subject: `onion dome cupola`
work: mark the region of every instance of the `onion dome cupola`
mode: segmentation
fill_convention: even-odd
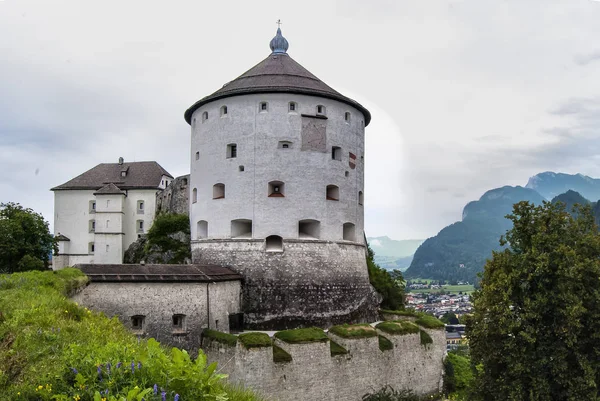
[[[341,94],[326,84],[290,57],[287,53],[290,44],[283,36],[279,27],[275,36],[270,42],[271,54],[265,59],[237,78],[227,83],[217,91],[199,100],[186,110],[184,115],[186,122],[190,125],[194,111],[206,104],[216,100],[241,95],[267,93],[286,93],[318,96],[335,100],[345,103],[359,110],[364,114],[365,126],[369,124],[372,116],[367,109],[356,101]]]
[[[287,51],[289,47],[289,43],[288,42],[282,35],[281,29],[279,27],[277,30],[276,36],[271,40],[270,45],[270,49],[272,50],[272,54],[287,54]]]

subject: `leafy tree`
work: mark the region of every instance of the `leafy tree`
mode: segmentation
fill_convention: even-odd
[[[399,270],[394,270],[391,274],[386,270],[382,268],[374,262],[374,252],[367,243],[368,254],[367,255],[367,264],[370,281],[371,284],[383,298],[383,300],[380,306],[383,309],[396,310],[405,308],[404,307],[405,286],[402,274]]]
[[[447,324],[454,325],[459,324],[459,320],[455,314],[451,312],[447,312],[439,319],[443,322]]]
[[[0,203],[0,273],[9,273],[28,270],[40,270],[48,267],[51,252],[57,253],[58,249],[55,241],[49,231],[48,224],[41,215],[28,208],[27,209],[16,203]]]
[[[474,313],[466,322],[473,365],[478,367],[474,387],[474,400],[498,401],[503,400],[562,401],[599,400],[600,370],[600,237],[589,206],[580,208],[573,215],[565,211],[563,203],[553,204],[546,202],[539,207],[526,202],[514,204],[513,214],[507,216],[514,224],[501,240],[501,245],[509,245],[505,250],[495,252],[486,265],[481,282],[481,289],[474,294]]]

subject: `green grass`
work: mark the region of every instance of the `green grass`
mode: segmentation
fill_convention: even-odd
[[[77,269],[65,269],[57,272],[28,272],[9,275],[0,275],[0,309],[3,321],[0,325],[0,392],[2,401],[42,400],[46,401],[51,399],[72,400],[78,396],[83,400],[93,400],[97,392],[109,389],[111,394],[119,399],[127,397],[130,391],[138,395],[151,393],[154,384],[180,394],[183,400],[200,399],[207,395],[216,399],[222,397],[243,401],[254,401],[259,399],[247,390],[232,387],[223,381],[224,377],[215,371],[215,366],[208,366],[201,350],[197,360],[192,360],[185,351],[164,347],[153,340],[139,339],[124,327],[117,318],[109,319],[101,313],[96,313],[77,305],[67,297],[69,293],[87,282],[87,278]],[[135,362],[133,374],[130,366],[131,360]],[[104,379],[100,382],[98,372],[99,368]],[[110,362],[112,368],[109,373],[107,366]],[[146,400],[155,400],[150,396],[146,395]]]
[[[377,332],[368,324],[355,324],[353,325],[346,324],[342,325],[335,326],[329,329],[329,332],[339,336],[343,338],[362,338],[377,337]]]
[[[272,346],[272,340],[269,335],[265,333],[255,332],[251,332],[249,333],[243,333],[238,336],[239,341],[248,349],[253,348],[257,348],[268,347]]]
[[[417,317],[420,315],[412,309],[400,310],[388,310],[382,309],[384,310],[380,310],[381,313],[397,315],[400,316]]]
[[[441,321],[433,316],[425,314],[423,314],[415,320],[415,323],[420,326],[430,329],[441,329],[445,328],[445,324]]]
[[[326,342],[330,339],[322,329],[314,327],[310,328],[306,328],[287,330],[277,332],[275,335],[276,338],[287,343],[294,344],[303,343]]]
[[[204,329],[202,333],[204,338],[208,338],[217,342],[231,346],[236,346],[238,339],[238,337],[234,335],[210,329]]]
[[[391,334],[398,335],[415,334],[419,333],[419,327],[413,323],[408,321],[385,321],[387,322],[382,322],[376,325],[376,328],[386,333]]]
[[[333,341],[330,341],[330,352],[331,356],[343,355],[348,354],[348,352],[344,347]]]
[[[420,341],[421,345],[426,346],[433,343],[433,340],[429,334],[423,330],[420,330]]]
[[[280,347],[276,345],[273,345],[273,361],[277,363],[281,363],[290,362],[292,361],[292,356]]]
[[[393,343],[390,340],[383,336],[380,335],[378,336],[379,340],[379,348],[381,351],[385,351],[392,350],[394,347]]]

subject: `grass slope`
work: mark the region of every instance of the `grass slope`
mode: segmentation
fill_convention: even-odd
[[[70,291],[85,283],[88,279],[77,269],[65,269],[57,272],[29,272],[10,275],[0,275],[0,393],[2,401],[31,400],[86,400],[100,399],[100,393],[109,390],[109,395],[102,397],[109,401],[117,400],[121,397],[159,401],[163,390],[167,400],[172,401],[178,393],[181,401],[223,399],[245,401],[258,400],[251,392],[230,387],[221,380],[225,377],[215,372],[216,364],[208,365],[202,351],[194,362],[186,352],[174,348],[169,351],[153,340],[139,340],[115,318],[109,319],[100,313],[94,313],[79,306],[67,298]],[[153,384],[157,384],[157,395],[153,394]]]

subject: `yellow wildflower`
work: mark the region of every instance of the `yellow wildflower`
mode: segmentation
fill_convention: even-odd
[[[74,396],[73,397],[73,398],[75,401],[79,401],[80,400],[80,396],[78,395]]]

